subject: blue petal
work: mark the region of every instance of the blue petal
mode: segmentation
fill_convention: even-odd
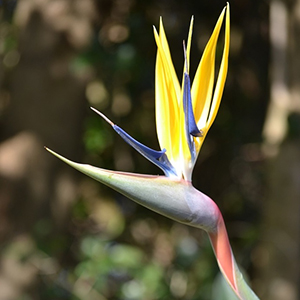
[[[123,130],[123,129],[116,125],[112,122],[104,115],[98,111],[96,109],[92,108],[95,112],[105,119],[113,128],[124,140],[126,142],[142,155],[154,164],[161,168],[167,177],[174,177],[174,176],[178,177],[178,176],[175,169],[170,162],[166,154],[166,149],[159,151],[154,150],[144,145],[136,140]]]
[[[196,124],[192,105],[191,93],[190,80],[189,76],[185,71],[184,75],[183,106],[185,117],[185,122],[186,136],[191,155],[192,161],[194,162],[196,158],[196,151],[195,147],[194,138],[192,137],[199,137],[203,136],[203,132],[199,130]]]
[[[138,151],[140,151],[147,156],[149,156],[157,160],[162,157],[166,150],[164,149],[160,151],[157,151],[150,148],[137,141],[121,128],[118,126],[114,124],[113,127],[114,130],[130,145]]]
[[[150,161],[156,165],[163,170],[166,176],[171,177],[175,175],[176,176],[177,176],[176,172],[174,168],[169,161],[167,156],[165,152],[166,152],[166,149],[159,151],[154,150],[144,145],[136,140],[123,130],[123,129],[116,125],[113,125],[113,128],[124,140],[125,141],[142,155]]]
[[[178,176],[174,168],[171,164],[166,154],[166,149],[159,151],[154,150],[146,146],[139,142],[131,136],[125,131],[117,125],[113,125],[113,129],[123,138],[123,140],[127,143],[146,158],[163,170],[166,176],[170,177],[176,175],[174,176]]]
[[[188,126],[188,130],[191,135],[196,137],[200,137],[203,136],[203,132],[199,130],[196,124],[192,105],[191,93],[190,90],[191,90],[190,85],[190,79],[188,74],[184,72],[184,101],[184,108],[186,125]]]

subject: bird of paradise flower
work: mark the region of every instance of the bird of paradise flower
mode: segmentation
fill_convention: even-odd
[[[206,46],[191,86],[189,75],[189,61],[193,23],[192,17],[189,31],[186,49],[184,45],[184,71],[182,84],[180,85],[173,65],[167,40],[162,21],[160,19],[159,33],[154,29],[154,34],[157,46],[156,70],[155,74],[156,126],[159,143],[162,150],[156,151],[140,143],[100,112],[93,108],[92,109],[107,121],[122,138],[146,158],[163,170],[165,176],[157,176],[111,171],[73,162],[46,148],[51,153],[74,168],[98,181],[111,187],[138,203],[154,211],[179,222],[205,230],[208,234],[220,269],[228,283],[239,299],[248,300],[258,298],[245,281],[235,261],[230,245],[224,221],[219,209],[213,200],[193,187],[191,181],[192,172],[198,155],[204,140],[218,112],[227,74],[230,37],[230,28],[229,3],[221,13],[213,32]],[[215,83],[215,58],[216,46],[226,11],[224,48],[218,75]]]

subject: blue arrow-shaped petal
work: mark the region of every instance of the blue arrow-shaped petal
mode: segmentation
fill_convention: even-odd
[[[157,151],[150,148],[137,141],[121,128],[115,124],[110,120],[103,114],[97,110],[93,108],[90,108],[94,111],[99,115],[113,127],[113,128],[123,139],[126,142],[142,155],[147,159],[160,168],[164,172],[167,177],[178,177],[177,173],[176,173],[175,169],[170,162],[166,154],[166,149],[160,150],[162,151]]]

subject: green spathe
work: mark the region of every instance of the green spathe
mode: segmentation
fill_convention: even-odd
[[[214,201],[204,194],[194,188],[191,183],[184,180],[174,179],[162,176],[141,175],[130,173],[111,171],[85,164],[76,163],[67,159],[51,150],[47,148],[46,149],[51,153],[72,167],[94,179],[110,187],[138,203],[156,212],[174,220],[195,227],[203,229],[208,232],[216,232],[219,218],[219,210]]]

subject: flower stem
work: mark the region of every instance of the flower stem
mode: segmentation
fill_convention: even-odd
[[[208,233],[219,267],[225,278],[239,299],[244,300],[259,300],[259,299],[244,280],[243,276],[238,267],[232,252],[224,220],[220,211],[219,214],[219,220],[216,232],[210,232]]]

